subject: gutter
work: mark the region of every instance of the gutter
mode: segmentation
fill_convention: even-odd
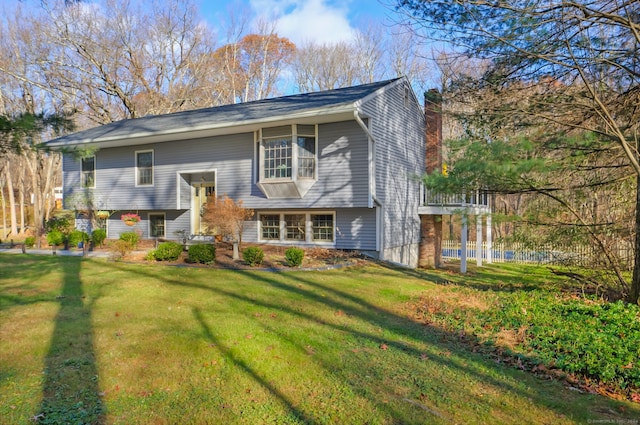
[[[372,133],[364,122],[361,118],[358,109],[356,108],[353,115],[355,120],[358,124],[365,132],[371,142],[370,151],[373,155],[373,147],[375,144],[375,140]],[[375,194],[374,188],[375,176],[370,174],[369,183],[369,191],[370,197],[369,208],[373,208],[375,202],[376,206],[382,207],[382,203],[378,200]],[[370,168],[371,172],[374,173],[374,169],[371,165]],[[372,159],[372,165],[374,162]]]

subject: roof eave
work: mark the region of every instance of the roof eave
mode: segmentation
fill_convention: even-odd
[[[353,103],[325,108],[318,108],[295,113],[251,120],[231,121],[217,124],[194,127],[183,127],[157,132],[142,132],[124,137],[122,135],[80,139],[76,140],[62,140],[58,142],[52,141],[46,143],[47,147],[56,150],[71,149],[83,146],[89,146],[101,148],[139,145],[192,139],[250,132],[266,125],[285,125],[289,123],[308,124],[316,124],[352,120],[355,107]]]

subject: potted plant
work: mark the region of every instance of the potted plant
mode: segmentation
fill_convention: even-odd
[[[95,216],[99,219],[103,219],[101,220],[107,219],[110,215],[109,211],[102,210],[95,212]]]
[[[141,221],[141,217],[137,214],[133,213],[129,213],[121,215],[121,219],[125,224],[129,226],[133,226],[140,221]]]

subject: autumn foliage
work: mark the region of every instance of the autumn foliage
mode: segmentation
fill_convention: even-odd
[[[225,194],[219,198],[211,197],[207,202],[202,219],[205,222],[220,235],[227,239],[240,244],[245,221],[250,220],[254,213],[253,209],[247,209],[242,206],[242,201],[234,201]]]

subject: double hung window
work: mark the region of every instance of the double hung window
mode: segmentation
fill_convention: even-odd
[[[89,156],[91,157],[81,158],[81,186],[84,188],[95,188],[95,156]]]
[[[136,186],[146,186],[153,185],[153,172],[154,154],[152,150],[148,151],[136,151]]]

